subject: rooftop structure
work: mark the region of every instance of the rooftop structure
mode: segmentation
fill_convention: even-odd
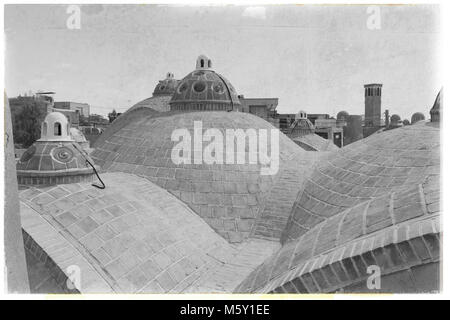
[[[273,124],[275,127],[279,127],[279,121],[276,117],[276,109],[278,105],[278,98],[246,98],[242,95],[239,95],[239,99],[241,104],[239,111],[250,113],[258,116]]]
[[[441,120],[441,114],[440,116],[441,110],[442,91],[442,89],[441,89],[438,94],[433,105],[433,106],[430,111],[431,121],[432,122],[434,122],[439,123]]]
[[[82,103],[67,101],[62,101],[60,102],[54,102],[54,108],[58,109],[62,109],[74,111],[78,112],[81,116],[88,117],[89,117],[90,113],[90,105],[86,103]]]

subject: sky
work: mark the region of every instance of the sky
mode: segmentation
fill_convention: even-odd
[[[91,112],[105,115],[113,109],[123,112],[136,103],[151,96],[156,84],[170,71],[180,80],[194,69],[197,56],[205,53],[212,61],[214,70],[227,78],[239,93],[249,98],[278,97],[278,113],[296,113],[301,110],[311,113],[328,113],[334,117],[341,109],[353,114],[364,114],[364,83],[383,83],[382,110],[389,109],[390,114],[399,114],[401,118],[410,118],[414,112],[423,112],[428,119],[430,109],[438,92],[442,87],[439,5],[419,5],[379,6],[379,16],[366,5],[323,6],[319,5],[247,7],[243,6],[215,6],[209,7],[154,5],[81,5],[80,29],[68,29],[67,22],[71,15],[66,12],[68,5],[5,5],[5,83],[7,96],[13,97],[28,91],[55,91],[55,101],[85,102],[91,104]]]

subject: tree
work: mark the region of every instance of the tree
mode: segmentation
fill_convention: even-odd
[[[89,121],[92,125],[92,123],[100,124],[104,124],[108,123],[108,120],[104,117],[100,115],[96,114],[91,114],[89,117]]]
[[[116,111],[115,110],[114,108],[112,111],[113,112],[108,113],[109,122],[112,123],[117,117],[118,116]]]
[[[21,145],[26,148],[32,145],[36,140],[40,138],[41,124],[45,118],[47,112],[45,103],[41,101],[31,98],[20,97],[15,99],[10,99],[11,111],[12,111],[13,133],[14,142]]]

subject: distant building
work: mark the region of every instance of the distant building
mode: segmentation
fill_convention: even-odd
[[[343,124],[340,120],[339,122],[333,118],[317,118],[314,123],[315,127],[315,133],[325,139],[332,140],[335,145],[339,147],[343,147],[344,143]]]
[[[271,123],[276,127],[279,127],[279,121],[276,117],[276,109],[278,105],[278,98],[246,98],[242,95],[239,95],[239,99],[241,104],[240,111],[250,113],[260,117]]]
[[[54,108],[59,109],[78,111],[81,115],[85,117],[89,117],[90,113],[90,105],[86,103],[82,103],[63,101],[65,102],[54,102]]]
[[[308,119],[314,124],[317,119],[330,119],[330,115],[328,114],[308,114]]]
[[[276,118],[278,119],[278,126],[281,132],[285,133],[285,135],[288,131],[290,127],[294,122],[295,120],[296,114],[276,114]]]
[[[315,133],[315,127],[312,123],[307,117],[307,113],[303,111],[299,111],[295,117],[295,121],[291,125],[287,134],[295,143],[303,149],[307,151],[330,151],[337,150],[337,146],[331,140],[325,139],[321,137]]]
[[[362,116],[358,115],[349,115],[346,120],[346,125],[344,128],[344,145],[348,145],[349,144],[357,141],[363,138],[362,121]]]
[[[80,121],[80,116],[79,112],[75,110],[71,110],[54,108],[50,108],[48,111],[48,113],[54,112],[58,112],[64,114],[67,118],[69,122],[70,127],[77,128],[79,127]]]

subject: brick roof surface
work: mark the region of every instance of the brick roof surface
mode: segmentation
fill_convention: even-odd
[[[231,246],[183,203],[164,190],[145,179],[122,173],[109,173],[101,175],[107,186],[104,190],[97,189],[88,184],[72,184],[41,188],[33,188],[25,189],[20,192],[22,224],[24,230],[64,272],[70,264],[81,267],[82,281],[79,292],[183,292],[196,283],[196,290],[207,288],[220,292],[222,288],[204,277],[212,270],[231,260],[239,265],[239,260],[244,261],[245,256],[237,259],[233,258],[239,251]],[[246,261],[243,271],[236,267],[234,273],[235,281],[241,279],[256,266],[253,262]],[[261,254],[271,246],[262,242],[257,250],[259,258],[253,260],[260,262],[272,252]],[[221,274],[225,272],[217,269],[215,273]]]
[[[282,242],[295,240],[319,223],[335,215],[345,209],[379,196],[385,195],[400,188],[422,183],[430,174],[439,174],[440,168],[440,129],[431,123],[419,122],[414,125],[374,134],[365,139],[361,140],[330,154],[327,159],[318,162],[314,170],[305,183],[304,188],[299,192],[291,213],[287,227],[283,233]]]

